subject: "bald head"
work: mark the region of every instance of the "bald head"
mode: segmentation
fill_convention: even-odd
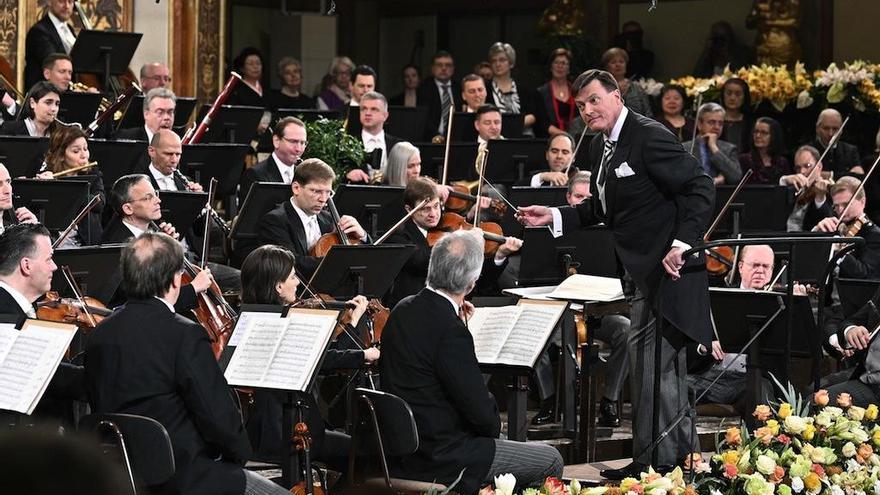
[[[171,82],[170,72],[167,66],[158,62],[144,64],[141,68],[140,73],[141,87],[144,94],[146,94],[151,89],[159,87],[166,87]]]
[[[745,246],[742,250],[738,267],[741,280],[742,287],[750,289],[763,289],[772,279],[775,255],[773,249],[768,245],[754,245],[750,246]]]
[[[148,153],[151,159],[152,165],[164,175],[171,175],[178,165],[182,150],[181,141],[177,134],[168,129],[159,129],[153,136],[148,149]]]
[[[828,108],[820,112],[816,125],[816,132],[817,138],[822,146],[827,146],[834,135],[839,130],[842,125],[842,116],[836,109]]]

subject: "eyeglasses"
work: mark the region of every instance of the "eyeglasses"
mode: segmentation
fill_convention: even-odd
[[[742,263],[746,266],[747,266],[753,269],[762,269],[766,271],[772,271],[773,267],[773,264],[756,263],[748,262],[743,261]]]
[[[800,164],[802,165],[795,164],[795,169],[798,170],[809,170],[813,168],[816,164],[812,162],[804,164]]]
[[[128,201],[128,203],[132,203],[144,201],[149,202],[159,199],[159,198],[158,194],[154,192],[155,193],[149,193],[141,198]]]
[[[317,189],[310,187],[304,187],[304,189],[312,195],[320,197],[325,196],[329,198],[333,197],[335,193],[332,189]]]
[[[171,77],[167,75],[155,75],[151,76],[148,76],[143,79],[152,79],[158,81],[171,82]]]
[[[281,139],[286,142],[290,144],[295,146],[300,145],[304,147],[306,147],[309,141],[305,140],[301,140],[289,138],[282,136],[281,135]]]

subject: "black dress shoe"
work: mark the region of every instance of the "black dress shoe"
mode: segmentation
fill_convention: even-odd
[[[538,426],[552,423],[554,422],[555,404],[555,397],[550,397],[542,401],[541,406],[537,414],[532,418],[531,425]]]
[[[608,400],[603,398],[600,402],[599,410],[598,425],[606,427],[617,427],[620,425],[619,414],[617,408],[617,402]]]
[[[600,471],[600,476],[605,479],[610,480],[618,481],[628,477],[638,478],[641,473],[647,471],[648,466],[637,462],[633,462],[619,469],[608,469]]]

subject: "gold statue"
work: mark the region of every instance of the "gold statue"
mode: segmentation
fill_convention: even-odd
[[[582,0],[555,0],[543,13],[538,25],[540,32],[546,36],[573,37],[584,37],[585,13]]]
[[[756,56],[758,64],[779,65],[786,65],[791,67],[802,57],[802,48],[798,39],[798,28],[800,24],[800,0],[754,0],[753,7],[746,21],[746,27],[758,29],[756,41]]]

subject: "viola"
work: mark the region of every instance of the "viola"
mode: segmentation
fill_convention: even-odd
[[[303,453],[302,460],[304,474],[303,479],[292,487],[289,492],[298,495],[304,495],[308,494],[317,495],[324,495],[326,492],[322,484],[319,479],[313,476],[311,465],[310,452],[312,440],[307,424],[300,419],[294,426],[291,439],[297,450]]]
[[[94,329],[97,324],[113,312],[97,299],[87,296],[83,296],[83,303],[75,298],[62,298],[57,291],[48,291],[42,300],[38,302],[36,310],[37,318],[41,320],[73,324],[83,328]]]
[[[314,245],[309,249],[309,255],[316,257],[324,257],[334,245],[349,245],[360,244],[361,240],[353,233],[346,234],[340,226],[340,217],[333,201],[330,197],[327,205],[337,231],[322,235]]]
[[[362,333],[357,333],[349,336],[360,346],[364,348],[376,345],[380,342],[382,332],[390,314],[390,310],[382,304],[379,299],[374,298],[369,300],[365,315],[368,319],[367,329]],[[298,300],[290,307],[317,309],[335,309],[342,310],[333,337],[335,341],[341,334],[346,333],[346,327],[352,323],[351,311],[353,307],[350,303],[335,300],[327,294],[317,294],[311,297]]]
[[[212,280],[211,286],[204,292],[197,295],[197,306],[192,311],[196,319],[206,330],[211,341],[211,345],[215,358],[219,360],[221,355],[227,344],[235,326],[236,313],[225,300],[218,284]],[[184,258],[184,272],[182,276],[182,284],[190,284],[202,269]]]
[[[447,233],[462,229],[469,230],[475,226],[470,224],[460,215],[450,212],[442,214],[440,221],[437,226],[428,231],[427,239],[428,245],[432,247]],[[485,241],[484,254],[486,256],[494,255],[498,248],[508,240],[503,234],[503,231],[500,225],[494,222],[488,222],[484,221],[479,223],[478,227],[483,230],[483,236]]]

